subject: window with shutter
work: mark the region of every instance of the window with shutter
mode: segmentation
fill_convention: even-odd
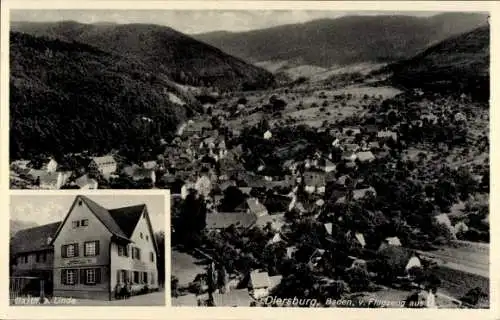
[[[79,281],[80,279],[79,283],[82,284],[87,284],[86,281],[86,270],[84,269],[80,269],[79,272]]]
[[[74,285],[78,283],[77,278],[77,270],[75,269],[66,269],[61,271],[63,272],[61,273],[62,277],[62,283],[66,285]]]
[[[67,246],[66,245],[62,245],[61,248],[61,257],[66,258],[67,256],[67,249],[66,251]]]
[[[101,282],[101,268],[96,268],[95,271],[95,282],[96,284],[100,284]]]
[[[78,257],[79,255],[78,248],[78,244],[71,244],[67,245],[64,245],[63,248],[62,256],[66,258],[69,257]]]
[[[99,255],[99,241],[89,241],[84,243],[84,256],[95,256]]]
[[[85,284],[87,285],[91,285],[96,284],[96,269],[86,269],[85,272]]]

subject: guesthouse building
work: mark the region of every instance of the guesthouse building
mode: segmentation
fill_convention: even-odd
[[[116,294],[125,284],[129,287],[132,294],[158,289],[158,276],[157,263],[158,251],[151,223],[146,205],[140,205],[115,209],[107,209],[85,196],[77,196],[74,201],[69,211],[55,233],[51,242],[54,252],[53,264],[54,296],[104,300],[111,300],[116,298]]]

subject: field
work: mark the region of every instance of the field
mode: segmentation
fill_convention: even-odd
[[[323,89],[319,86],[315,86],[308,88],[301,87],[287,91],[273,92],[254,92],[245,96],[248,102],[247,108],[262,106],[267,103],[272,95],[276,95],[286,101],[287,105],[280,118],[275,118],[270,121],[272,125],[282,120],[291,119],[294,121],[293,125],[306,124],[313,127],[320,127],[325,120],[331,123],[355,115],[363,115],[365,111],[363,107],[372,102],[376,102],[380,101],[380,95],[384,99],[390,98],[400,93],[400,90],[390,87],[374,87],[359,85],[353,85],[342,89],[332,90]],[[256,112],[244,117],[240,117],[229,121],[229,126],[235,128],[241,128],[242,125],[254,125],[261,121],[265,115],[264,112]],[[339,100],[334,97],[343,95],[351,95],[350,98],[346,98]],[[235,103],[234,99],[222,102],[230,105]],[[365,94],[370,98],[364,99]]]

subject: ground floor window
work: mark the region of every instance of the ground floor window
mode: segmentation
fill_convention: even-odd
[[[85,279],[87,284],[95,284],[96,282],[96,270],[94,269],[87,269],[86,272],[86,277]]]
[[[148,272],[144,272],[143,275],[143,283],[148,284]]]
[[[90,285],[101,284],[101,268],[86,268],[84,269],[61,269],[61,283],[64,285],[74,285],[79,284]]]
[[[101,268],[89,268],[87,269],[81,269],[81,276],[82,284],[89,285],[93,285],[100,284],[101,282]]]
[[[134,271],[133,276],[133,282],[137,284],[140,283],[140,275],[138,271]]]
[[[61,283],[65,285],[75,285],[77,282],[77,269],[63,269],[61,272]]]
[[[127,271],[128,270],[117,270],[117,283],[120,284],[124,284],[128,282]]]
[[[154,278],[155,280],[154,275],[155,275],[154,272],[151,272],[150,283],[154,285],[155,283],[155,281]]]

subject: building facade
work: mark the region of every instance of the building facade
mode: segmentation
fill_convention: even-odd
[[[60,222],[43,225],[18,231],[12,238],[10,242],[11,270],[10,277],[34,277],[45,280],[46,284],[46,289],[51,290],[53,279],[53,249],[51,245],[52,238],[59,226]]]
[[[117,168],[117,163],[113,156],[107,155],[109,156],[96,157],[92,158],[89,165],[89,171],[92,175],[97,176],[102,176],[107,179],[108,179],[111,174],[116,172]]]
[[[138,292],[158,288],[158,272],[156,264],[158,253],[154,235],[146,206],[144,205],[108,210],[84,196],[77,196],[67,215],[59,227],[52,241],[54,253],[53,266],[54,290],[54,296],[90,299],[111,300],[115,298],[118,284],[129,284],[132,290]]]

